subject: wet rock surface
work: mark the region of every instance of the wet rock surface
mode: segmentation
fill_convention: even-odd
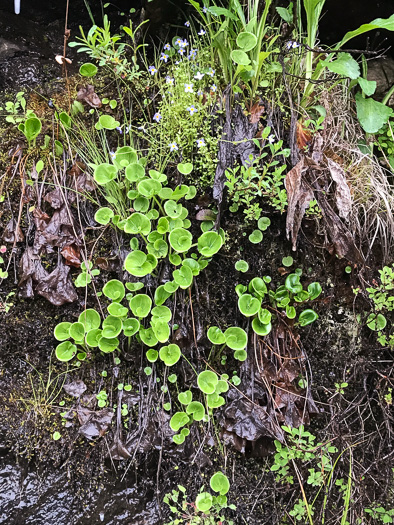
[[[6,525],[41,525],[45,524],[68,525],[90,525],[94,524],[113,525],[158,525],[161,521],[159,512],[153,497],[153,492],[139,489],[135,485],[135,480],[131,474],[122,482],[110,476],[103,478],[102,484],[97,490],[93,499],[88,493],[82,499],[75,494],[75,488],[68,480],[66,470],[41,473],[35,469],[24,464],[17,464],[13,456],[4,449],[0,459],[0,523]]]

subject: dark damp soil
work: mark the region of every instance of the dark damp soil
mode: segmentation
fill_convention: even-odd
[[[85,289],[78,289],[76,301],[56,307],[42,297],[27,300],[18,296],[18,265],[27,245],[33,242],[34,230],[29,214],[22,216],[21,226],[26,238],[23,243],[17,243],[8,278],[1,283],[0,349],[0,523],[10,525],[50,524],[159,525],[170,520],[162,497],[180,484],[186,487],[189,503],[215,471],[226,468],[232,486],[227,499],[238,507],[227,515],[237,524],[292,523],[287,514],[301,496],[297,485],[277,485],[270,469],[274,452],[274,430],[268,427],[254,441],[231,432],[226,407],[217,411],[217,426],[194,427],[184,445],[176,446],[169,431],[169,415],[162,410],[164,369],[159,364],[150,377],[144,373],[145,355],[139,346],[124,347],[118,364],[112,355],[93,354],[77,368],[59,363],[54,356],[54,328],[61,320],[75,321],[85,305]],[[285,236],[285,218],[267,208],[264,212],[272,220],[262,243],[253,246],[247,238],[253,228],[244,224],[243,215],[224,212],[221,225],[227,233],[225,246],[198,278],[192,294],[192,312],[187,294],[178,294],[175,322],[180,326],[172,336],[192,364],[200,371],[211,350],[205,335],[208,325],[228,326],[237,324],[248,330],[248,324],[237,311],[234,287],[237,283],[247,284],[254,276],[270,275],[275,284],[283,284],[287,270],[282,264],[282,257],[292,254],[295,268],[302,268],[304,287],[317,280],[324,290],[314,306],[320,317],[317,323],[299,330],[298,348],[303,352],[302,364],[294,370],[309,383],[311,400],[299,408],[291,398],[283,417],[299,424],[304,416],[308,429],[323,442],[331,440],[340,451],[352,448],[354,495],[351,524],[365,507],[379,501],[387,508],[393,505],[392,460],[392,409],[384,399],[392,385],[393,370],[391,353],[383,350],[356,316],[364,317],[370,306],[363,289],[376,275],[381,262],[378,247],[365,268],[354,265],[350,274],[344,271],[349,262],[329,254],[316,219],[306,219],[295,254]],[[38,10],[30,26],[7,11],[0,23],[13,29],[1,35],[11,41],[17,32],[25,34],[18,47],[0,62],[0,85],[14,92],[37,82],[49,98],[62,92],[62,82],[52,84],[60,72],[51,57],[61,51],[63,12],[56,3],[50,10],[59,10],[43,36],[39,29],[47,18],[45,12]],[[253,357],[241,365],[229,356],[225,366],[218,355],[214,359],[218,373],[237,371],[246,395],[264,404],[263,383],[270,377],[257,368]],[[122,278],[118,239],[108,233],[95,246],[103,267],[94,284],[98,291],[109,278]],[[2,231],[19,210],[20,181],[15,179],[1,210],[0,223]],[[173,368],[180,380],[177,386],[167,383],[172,398],[192,384],[195,377],[183,360]],[[69,24],[75,35],[79,24],[91,24],[81,1],[76,3]],[[108,393],[108,412],[97,414],[96,420],[86,420],[87,411],[99,412],[96,396],[102,389]],[[274,348],[281,348],[281,340],[295,351],[286,335],[276,331],[268,342]],[[325,522],[335,525],[343,502],[338,496]],[[346,453],[337,465],[337,478],[346,478],[350,466]],[[87,203],[82,204],[84,228],[90,225],[95,210]],[[234,263],[242,258],[249,262],[248,273],[235,272]],[[7,133],[0,138],[7,150],[15,145],[15,138]],[[48,272],[57,266],[57,251],[46,258]],[[97,302],[92,287],[88,289],[87,306],[97,308]],[[334,383],[348,382],[344,395],[339,395]],[[252,419],[249,428],[240,428],[245,436],[255,431]],[[95,244],[95,232],[87,231],[87,243]],[[199,207],[191,202],[189,212],[193,219]],[[228,398],[242,415],[238,398]],[[69,384],[79,390],[79,398],[70,394]],[[119,413],[123,402],[128,406],[127,417]],[[117,389],[120,384],[132,386],[130,391]],[[56,430],[62,435],[58,441],[51,439]],[[3,155],[0,160],[6,168],[9,159]],[[76,60],[69,73],[77,70]],[[75,277],[80,270],[71,269]]]

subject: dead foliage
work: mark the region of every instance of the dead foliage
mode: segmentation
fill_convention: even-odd
[[[288,197],[288,207],[286,223],[287,237],[291,238],[293,251],[296,249],[297,238],[302,220],[311,200],[316,200],[322,212],[325,231],[327,238],[325,243],[327,250],[341,258],[345,258],[353,263],[361,263],[365,260],[355,243],[355,238],[349,228],[349,218],[352,208],[352,198],[344,169],[335,161],[324,153],[324,143],[322,135],[316,134],[308,151],[299,151],[300,161],[286,174],[285,185]]]
[[[99,108],[103,105],[98,95],[96,94],[92,85],[85,86],[78,86],[77,100],[85,102],[93,108]]]
[[[284,437],[282,425],[294,427],[309,423],[311,415],[320,414],[313,400],[309,387],[303,388],[298,385],[298,377],[306,377],[305,366],[307,358],[299,343],[298,338],[287,324],[280,322],[276,329],[265,339],[254,336],[255,358],[249,357],[243,364],[241,373],[242,385],[246,385],[242,391],[234,388],[230,390],[221,418],[222,436],[224,441],[243,453],[248,452],[253,456],[266,455],[269,448],[267,444],[267,438],[283,441]]]

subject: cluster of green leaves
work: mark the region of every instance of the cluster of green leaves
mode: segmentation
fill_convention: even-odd
[[[247,10],[239,0],[229,0],[228,9],[211,3],[204,8],[194,0],[189,0],[198,13],[208,31],[210,42],[212,46],[213,59],[219,61],[225,82],[230,83],[235,91],[243,92],[236,84],[240,79],[253,99],[259,86],[265,86],[264,79],[264,70],[265,62],[277,49],[272,48],[279,34],[267,39],[269,27],[266,23],[272,0],[267,0],[261,12],[259,1],[249,2]]]
[[[272,129],[268,126],[262,131],[262,137],[263,145],[260,151],[260,155],[255,158],[251,158],[249,163],[244,166],[238,166],[225,172],[227,180],[225,184],[228,188],[229,194],[229,199],[232,203],[230,210],[234,212],[240,207],[242,207],[247,221],[256,220],[260,218],[262,211],[260,203],[261,197],[265,197],[273,208],[281,212],[284,211],[287,205],[287,195],[284,184],[286,165],[283,159],[289,156],[291,150],[283,148],[283,141],[273,142],[267,141]],[[261,147],[260,141],[255,138],[257,146]]]
[[[131,44],[121,41],[122,37],[118,34],[111,34],[110,25],[107,15],[103,16],[103,28],[94,24],[86,35],[80,25],[81,37],[76,37],[76,41],[70,42],[68,47],[78,47],[78,52],[85,52],[92,58],[98,61],[99,66],[109,66],[114,69],[117,74],[128,80],[132,80],[141,75],[137,61],[137,51],[147,44],[141,44],[137,45],[135,41],[135,34],[146,21],[141,23],[137,28],[133,29],[131,21],[129,27],[123,25],[123,31],[131,38]],[[92,68],[84,68],[80,73],[86,77],[94,76],[95,72]],[[132,49],[132,56],[131,63],[127,58],[126,53],[127,49]]]
[[[390,166],[394,172],[394,140],[393,125],[393,121],[390,119],[387,124],[386,124],[376,133],[375,138],[375,144],[386,159]]]
[[[272,328],[272,315],[271,310],[276,311],[284,308],[287,318],[292,320],[296,318],[297,314],[296,305],[316,299],[322,292],[321,285],[317,282],[310,283],[306,291],[300,282],[301,270],[297,269],[294,273],[290,274],[286,277],[285,284],[278,287],[274,290],[269,290],[267,286],[271,281],[271,277],[265,276],[262,278],[256,277],[251,280],[247,286],[238,283],[235,289],[238,296],[238,307],[240,311],[244,316],[253,318],[252,323],[252,328],[257,335],[264,336],[268,335]],[[315,311],[309,308],[302,311],[298,314],[298,326],[306,326],[315,321],[318,317]]]
[[[222,346],[222,348],[228,347],[234,351],[234,358],[240,361],[245,361],[247,357],[247,353],[245,349],[247,346],[247,334],[241,327],[229,327],[223,332],[218,326],[211,326],[208,330],[207,334],[208,338],[212,344]]]
[[[387,321],[386,314],[394,310],[394,272],[393,267],[386,266],[381,270],[379,270],[380,278],[381,283],[373,287],[366,288],[370,299],[373,301],[374,307],[374,311],[369,314],[367,321],[367,326],[372,330],[378,332],[378,341],[383,346],[389,345],[392,349],[394,346],[394,334],[385,335],[384,331],[387,325]]]
[[[329,443],[315,443],[316,438],[301,425],[299,428],[291,428],[287,426],[282,427],[286,434],[286,444],[284,445],[277,440],[274,441],[276,449],[276,453],[274,457],[274,462],[270,469],[271,471],[276,473],[276,481],[285,484],[294,484],[294,469],[302,470],[309,466],[307,478],[307,484],[312,487],[316,487],[320,491],[325,485],[326,481],[334,467],[332,458],[332,454],[337,453],[337,449]],[[313,515],[313,509],[311,505],[306,505],[304,500],[300,499],[289,513],[293,517],[297,520],[305,520],[308,513],[309,516]]]
[[[14,101],[7,101],[4,108],[0,106],[0,111],[4,111],[8,114],[5,118],[6,122],[13,124],[19,123],[29,117],[34,112],[31,110],[26,110],[26,100],[24,96],[24,91],[16,93]],[[21,115],[21,111],[23,112]]]
[[[194,186],[180,185],[173,190],[167,186],[163,186],[167,181],[167,176],[155,170],[149,170],[149,176],[146,177],[145,158],[138,161],[136,151],[127,145],[117,150],[112,164],[105,163],[95,166],[94,175],[96,182],[107,189],[107,201],[117,204],[116,196],[126,193],[134,212],[129,216],[124,218],[107,207],[101,208],[96,212],[95,219],[101,224],[107,224],[111,221],[113,225],[132,237],[130,243],[131,251],[126,258],[124,267],[132,276],[141,277],[153,273],[160,260],[167,258],[176,269],[172,272],[173,280],[157,288],[155,295],[155,303],[159,306],[179,288],[185,289],[191,286],[194,277],[206,267],[211,257],[220,250],[224,239],[224,231],[203,231],[195,244],[190,230],[191,222],[187,219],[188,211],[179,201],[183,198],[193,199],[197,191]],[[178,169],[189,174],[194,167],[190,164],[179,164]],[[194,253],[188,258],[187,254],[195,246],[200,255]],[[212,226],[210,220],[201,226],[203,230]],[[140,250],[140,240],[147,251]]]
[[[54,334],[56,339],[63,342],[56,347],[56,357],[62,361],[69,361],[76,355],[81,360],[85,359],[88,352],[90,353],[93,348],[97,348],[105,353],[110,353],[119,348],[120,342],[118,337],[122,335],[130,342],[132,336],[151,349],[147,353],[147,357],[150,362],[156,361],[158,357],[168,366],[172,366],[180,359],[181,353],[178,345],[172,344],[161,347],[160,352],[151,348],[168,341],[170,334],[170,323],[172,316],[170,309],[163,305],[152,307],[152,299],[144,293],[135,293],[145,286],[140,282],[126,283],[127,293],[124,284],[118,280],[114,279],[107,282],[103,288],[103,294],[112,301],[107,307],[108,315],[102,321],[99,313],[93,309],[88,309],[81,313],[77,323],[61,322],[55,327]],[[128,301],[128,307],[121,303],[124,299]],[[150,314],[149,326],[147,319]],[[78,346],[80,351],[77,355]]]
[[[100,269],[93,269],[93,264],[91,261],[87,261],[87,264],[84,262],[81,263],[81,273],[77,277],[74,283],[76,287],[85,287],[92,282],[92,278],[100,274]]]
[[[271,277],[266,276],[262,278],[256,277],[251,280],[247,286],[239,284],[235,287],[238,298],[238,308],[245,317],[252,318],[252,327],[255,333],[260,336],[267,336],[272,329],[272,315],[280,308],[284,309],[288,319],[295,319],[297,315],[296,305],[316,299],[322,293],[322,288],[318,282],[310,283],[306,291],[300,282],[301,270],[297,270],[292,274],[288,274],[284,285],[279,286],[276,290],[268,290],[267,284],[271,283]],[[234,351],[234,358],[241,361],[246,360],[247,354],[246,348],[248,340],[246,331],[239,327],[229,327],[224,333],[218,326],[212,326],[208,329],[207,336],[211,343],[219,346],[223,349],[227,346]],[[308,308],[299,313],[297,325],[302,326],[307,326],[318,318],[317,312]]]
[[[196,498],[194,505],[190,505],[187,501],[187,496],[185,487],[178,485],[178,491],[174,489],[171,493],[166,494],[163,500],[170,508],[171,512],[178,517],[167,523],[167,525],[179,525],[186,522],[190,525],[208,524],[215,525],[218,523],[230,525],[234,523],[230,520],[226,520],[224,516],[220,515],[223,509],[228,508],[233,510],[237,509],[234,504],[228,504],[226,495],[229,491],[230,485],[228,477],[218,470],[210,479],[210,488],[218,495],[213,495],[202,488]],[[196,511],[192,511],[193,507]]]
[[[386,510],[384,507],[380,506],[379,507],[369,508],[364,509],[364,512],[369,515],[374,519],[379,521],[382,523],[387,524],[394,523],[394,509]]]
[[[178,398],[179,403],[185,407],[182,411],[175,412],[170,421],[170,427],[175,432],[181,431],[179,433],[173,436],[174,443],[182,444],[191,431],[186,425],[190,425],[194,421],[209,421],[209,417],[212,413],[213,409],[220,407],[225,403],[225,399],[220,394],[227,392],[229,387],[226,379],[219,379],[218,375],[214,372],[209,370],[205,370],[198,375],[197,380],[198,389],[205,395],[205,404],[207,408],[207,413],[204,405],[199,401],[193,399],[193,393],[189,390],[179,393]]]
[[[178,61],[179,43],[182,39],[176,36],[172,39],[172,48],[162,50],[168,58],[167,63],[162,62],[157,65],[157,73],[149,76],[149,86],[158,94],[154,101],[156,108],[151,110],[152,101],[147,97],[144,102],[147,106],[147,113],[153,113],[159,115],[160,120],[149,124],[154,115],[146,116],[144,120],[140,122],[142,130],[141,137],[146,138],[147,133],[153,146],[149,154],[156,164],[160,165],[160,159],[167,159],[169,144],[175,143],[181,153],[183,162],[192,162],[199,175],[196,183],[203,188],[212,186],[216,168],[219,137],[219,130],[216,122],[215,133],[212,132],[213,107],[216,102],[216,93],[210,90],[212,85],[216,86],[218,79],[212,66],[209,48],[201,47],[200,41],[195,43],[192,35],[190,35],[190,46],[196,54],[196,59]],[[184,91],[187,85],[192,86],[191,91]],[[198,148],[197,141],[203,139],[202,145]],[[203,78],[195,79],[197,72]]]

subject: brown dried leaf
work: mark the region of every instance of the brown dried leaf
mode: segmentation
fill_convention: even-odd
[[[304,158],[301,158],[297,165],[292,168],[286,175],[285,183],[288,199],[288,206],[286,222],[286,227],[287,239],[291,234],[292,248],[295,251],[296,245],[297,237],[305,211],[309,206],[310,201],[314,199],[313,191],[309,188],[303,180],[302,174],[306,171],[304,164]]]
[[[65,259],[67,265],[79,268],[81,264],[80,255],[80,251],[77,247],[68,245],[62,249],[61,254]]]
[[[19,290],[19,296],[27,298],[33,298],[34,296],[33,284],[47,277],[48,273],[43,267],[39,256],[33,252],[33,247],[28,247],[22,256],[19,263],[19,280],[18,284]]]
[[[15,219],[11,219],[8,223],[3,233],[3,234],[2,238],[4,242],[10,243],[14,243],[15,241],[15,236],[16,238],[16,242],[23,242],[24,240],[24,235],[20,227],[17,223]]]
[[[83,408],[78,406],[78,417],[86,420],[82,425],[78,431],[85,436],[88,440],[94,439],[100,437],[104,435],[112,421],[114,414],[113,409],[109,408],[105,408],[96,412],[90,413],[90,415],[83,413]]]
[[[86,164],[82,163],[84,162],[76,161],[67,173],[71,176],[77,176],[84,172],[87,168]]]
[[[62,192],[60,188],[56,188],[45,195],[44,200],[50,204],[54,209],[59,209],[64,203]]]
[[[258,101],[251,108],[250,110],[250,114],[249,119],[252,124],[254,124],[258,123],[261,117],[265,112],[265,106],[261,105]]]
[[[69,383],[63,384],[63,388],[67,394],[77,398],[79,397],[86,391],[87,387],[85,383],[81,380],[77,379]]]
[[[346,176],[344,171],[341,166],[331,159],[327,158],[328,167],[332,178],[336,184],[336,190],[335,195],[336,205],[338,210],[339,216],[346,220],[351,212],[352,204],[352,200],[350,190],[346,180]]]
[[[304,150],[304,149],[308,144],[311,140],[312,136],[311,131],[305,128],[304,127],[302,122],[301,121],[297,121],[296,126],[296,139],[297,145],[300,150]]]
[[[39,281],[36,287],[36,292],[46,298],[50,302],[56,306],[60,306],[66,303],[71,303],[77,300],[77,295],[71,279],[69,275],[70,267],[60,263],[55,269],[55,270]]]
[[[73,223],[67,210],[66,206],[63,206],[55,212],[49,222],[43,220],[39,217],[35,217],[36,229],[37,229],[34,241],[34,249],[35,253],[40,253],[44,248],[47,253],[53,252],[53,247],[58,247],[62,248],[66,245],[79,244],[74,234]]]
[[[215,221],[216,219],[217,214],[212,210],[210,209],[201,209],[196,215],[196,220],[203,221]]]
[[[80,86],[77,95],[77,100],[86,102],[89,105],[94,108],[99,108],[103,105],[100,99],[96,93],[95,94],[94,88],[91,84],[86,86]]]

